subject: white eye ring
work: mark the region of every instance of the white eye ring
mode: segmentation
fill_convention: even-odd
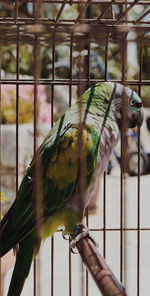
[[[130,105],[133,106],[134,106],[135,103],[133,99],[130,99]]]

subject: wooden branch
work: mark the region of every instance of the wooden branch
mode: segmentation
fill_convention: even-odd
[[[103,296],[127,296],[125,289],[122,285],[117,279],[107,264],[104,259],[99,253],[94,243],[90,237],[85,237],[87,238],[83,238],[78,242],[77,242],[76,246],[79,252],[84,263],[91,274]]]

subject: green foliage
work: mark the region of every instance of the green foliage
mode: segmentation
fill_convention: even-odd
[[[5,72],[12,73],[16,73],[16,49],[15,45],[11,44],[13,45],[5,46],[4,45],[1,49],[2,59],[2,68]]]

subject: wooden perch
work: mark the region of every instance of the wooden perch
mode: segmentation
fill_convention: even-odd
[[[122,285],[117,279],[107,264],[104,259],[99,253],[94,243],[90,238],[91,237],[85,237],[87,238],[83,238],[78,242],[77,242],[76,246],[81,256],[84,263],[91,274],[103,296],[127,296],[125,289]]]

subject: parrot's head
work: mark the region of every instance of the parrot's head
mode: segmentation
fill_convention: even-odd
[[[143,106],[141,98],[139,97],[137,93],[129,88],[122,85],[118,83],[114,84],[113,82],[113,89],[115,86],[114,99],[113,97],[114,104],[116,108],[117,113],[116,116],[118,120],[119,121],[120,121],[122,116],[123,116],[123,112],[125,112],[125,114],[128,124],[127,122],[127,127],[132,128],[139,127],[142,125],[144,116],[143,114],[142,107]]]

